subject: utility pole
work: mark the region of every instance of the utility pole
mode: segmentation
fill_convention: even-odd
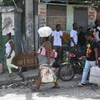
[[[33,13],[33,2],[34,4],[33,0],[25,0],[25,30],[26,34],[27,46],[27,52],[30,52],[34,51],[34,46],[35,48],[34,43],[35,45],[34,40],[34,33],[33,29],[34,31],[34,26]]]

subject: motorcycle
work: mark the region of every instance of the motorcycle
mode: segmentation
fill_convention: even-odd
[[[70,81],[72,79],[74,79],[72,78],[76,75],[74,74],[80,74],[80,76],[83,72],[83,69],[85,65],[85,60],[83,60],[84,56],[80,57],[78,57],[79,52],[78,55],[76,51],[70,51],[69,60],[69,62],[62,63],[60,66],[61,66],[58,71],[58,77],[63,81]]]

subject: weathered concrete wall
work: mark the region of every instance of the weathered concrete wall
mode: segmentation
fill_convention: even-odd
[[[27,46],[27,51],[28,49],[27,53],[28,52],[34,51],[34,31],[33,33],[34,27],[33,29],[34,25],[33,27],[34,22],[33,17],[33,0],[25,0],[25,15],[26,19],[25,17],[26,22],[25,26],[26,24],[26,34]]]
[[[3,0],[0,0],[0,5],[3,5]]]
[[[37,29],[38,31],[38,15],[36,15],[35,18],[35,50],[38,50],[40,41],[39,42],[39,37],[38,33]]]
[[[21,17],[21,13],[15,13],[14,15],[14,19],[15,23],[14,21],[15,27],[14,25],[15,37],[15,42],[17,46],[15,46],[16,53],[19,54],[22,52],[21,47],[21,21],[22,23]]]
[[[4,28],[2,32],[3,37],[5,37],[6,34],[10,32],[11,32],[13,38],[15,43],[15,49],[16,55],[20,53],[21,53],[21,14],[22,10],[20,9],[16,9],[13,7],[0,7],[0,11],[2,14],[2,28]]]
[[[3,1],[4,0],[0,0],[1,4]]]

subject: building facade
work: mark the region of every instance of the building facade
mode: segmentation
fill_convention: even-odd
[[[82,26],[84,29],[84,31],[86,31],[88,27],[92,27],[94,24],[95,19],[96,21],[96,12],[95,8],[90,8],[90,6],[89,5],[79,4],[70,4],[66,3],[50,2],[51,3],[40,2],[39,5],[38,16],[39,14],[39,27],[44,26],[46,25],[51,27],[54,31],[56,24],[61,24],[63,32],[64,31],[68,31],[68,32],[72,29],[72,25],[74,22],[78,24],[78,26]]]
[[[61,24],[62,28],[62,30],[67,32],[69,33],[72,28],[72,24],[77,22],[78,26],[82,26],[84,29],[84,31],[86,31],[88,27],[92,27],[94,26],[94,22],[96,19],[96,11],[94,7],[90,7],[92,6],[89,4],[78,3],[70,2],[64,2],[67,0],[29,0],[25,0],[25,26],[26,34],[25,32],[27,44],[28,49],[27,47],[28,52],[30,52],[38,49],[39,45],[39,37],[37,32],[38,28],[44,26],[48,26],[52,28],[52,30],[56,30],[55,29],[56,24]]]
[[[98,17],[95,16],[97,15],[99,16],[100,13],[98,11],[98,14],[97,13],[94,7],[91,7],[90,4],[77,3],[71,2],[65,2],[68,0],[23,0],[25,5],[24,12],[25,10],[25,17],[24,15],[22,16],[26,18],[22,18],[20,23],[23,22],[25,23],[21,26],[19,25],[18,24],[16,19],[14,19],[15,17],[13,16],[13,23],[17,24],[18,28],[20,26],[21,28],[20,30],[23,29],[25,30],[23,34],[20,32],[18,32],[18,30],[15,24],[15,28],[17,29],[14,34],[17,36],[15,37],[24,35],[27,46],[27,52],[36,51],[39,47],[39,40],[38,31],[37,33],[38,28],[44,26],[48,26],[52,28],[52,30],[56,30],[55,29],[56,24],[61,24],[62,30],[67,32],[68,34],[72,28],[72,24],[77,22],[78,26],[82,26],[84,29],[84,31],[86,31],[88,27],[93,27],[94,25],[94,21],[97,19],[95,18],[99,19],[100,17]],[[1,15],[0,20],[0,28],[4,27],[3,26],[2,17]],[[3,40],[4,41],[1,34],[0,35],[0,42],[1,44]],[[7,12],[9,16],[10,12],[13,15],[15,14],[9,10],[9,11]],[[1,55],[3,53],[4,53],[2,48],[0,46],[0,52],[2,51]],[[0,4],[4,3],[2,1],[4,0],[1,0],[1,2]],[[6,15],[4,11],[3,17],[5,15]],[[5,30],[2,32],[5,33]],[[20,34],[18,36],[17,33],[18,33]],[[22,27],[26,26],[24,27],[26,28],[22,28]],[[1,59],[0,57],[0,61],[1,63]],[[16,14],[14,15],[18,16]],[[16,12],[16,8],[15,11]],[[1,14],[2,15],[2,11]],[[14,21],[16,20],[16,22]],[[18,12],[17,13],[18,15]]]

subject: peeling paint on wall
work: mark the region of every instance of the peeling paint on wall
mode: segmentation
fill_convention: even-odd
[[[28,18],[26,22],[26,30],[27,42],[28,46],[27,44],[28,48],[28,52],[34,51],[34,40],[33,27],[33,19],[29,18]]]
[[[32,32],[33,26],[33,20],[27,19],[26,25],[27,31],[26,29],[26,34],[28,37],[32,34],[31,30]]]

